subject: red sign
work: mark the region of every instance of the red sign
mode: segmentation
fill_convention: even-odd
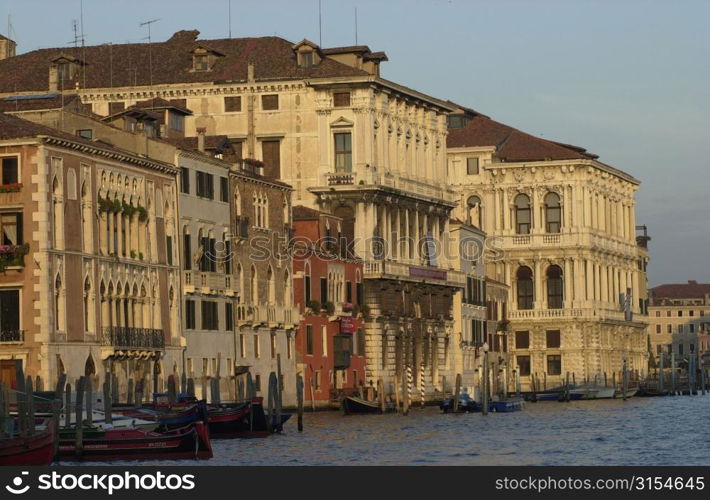
[[[410,277],[427,279],[446,280],[447,274],[445,270],[425,268],[410,266]]]
[[[340,316],[340,333],[345,333],[350,334],[354,333],[355,328],[354,327],[353,318],[349,316]]]

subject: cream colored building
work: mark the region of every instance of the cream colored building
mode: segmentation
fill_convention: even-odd
[[[710,351],[710,284],[703,284],[691,280],[684,284],[665,284],[657,286],[650,290],[649,321],[648,331],[652,353],[655,357],[656,365],[659,361],[659,355],[663,352],[665,359],[664,366],[669,367],[670,354],[674,353],[677,361],[687,358],[690,353],[700,353],[704,355]]]
[[[620,371],[625,357],[630,369],[645,373],[647,369],[646,313],[647,299],[645,269],[647,258],[646,250],[637,246],[634,195],[640,181],[602,162],[584,149],[537,138],[497,122],[470,109],[460,108],[449,117],[448,158],[448,178],[458,194],[457,217],[470,220],[494,239],[497,257],[488,263],[488,276],[511,286],[509,317],[510,322],[508,348],[520,372],[523,390],[529,389],[532,374],[549,387],[560,385],[567,373],[574,374],[578,382]],[[630,298],[630,316],[622,311],[621,294]]]

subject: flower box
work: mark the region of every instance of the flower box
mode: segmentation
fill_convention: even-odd
[[[23,186],[23,184],[21,183],[13,183],[11,184],[6,184],[0,185],[0,193],[10,193],[19,192]]]

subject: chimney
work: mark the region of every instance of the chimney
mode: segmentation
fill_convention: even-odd
[[[206,128],[202,127],[203,128],[198,128],[196,129],[197,135],[197,146],[199,151],[203,153],[205,152],[205,138]]]
[[[254,76],[254,66],[253,62],[250,61],[248,64],[248,71],[247,80],[249,83],[253,83],[255,81]]]
[[[1,60],[13,57],[16,55],[16,42],[8,38],[7,38],[0,34],[0,60]]]
[[[688,284],[691,285],[697,285],[697,281],[695,280],[688,280]]]
[[[58,74],[58,69],[56,65],[52,64],[49,68],[49,81],[48,86],[49,92],[58,92],[58,83],[59,79]]]

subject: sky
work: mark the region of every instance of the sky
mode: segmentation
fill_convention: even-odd
[[[159,18],[151,27],[152,41],[163,41],[180,29],[199,29],[202,39],[227,37],[230,31],[233,37],[277,35],[295,42],[307,38],[326,47],[355,44],[357,11],[357,42],[386,52],[390,60],[382,64],[382,76],[434,96],[458,102],[531,134],[584,147],[600,156],[600,160],[628,172],[642,181],[637,197],[637,224],[647,224],[650,236],[649,285],[694,280],[710,283],[710,266],[706,260],[710,242],[708,223],[710,216],[710,42],[710,1],[552,0],[465,0],[321,0],[319,29],[319,0],[231,0],[231,17],[229,0],[83,0],[83,30],[86,44],[140,42],[149,34],[139,23]],[[81,0],[0,0],[0,33],[7,34],[10,15],[11,37],[18,42],[18,52],[67,45],[74,41],[73,20],[81,24]]]

